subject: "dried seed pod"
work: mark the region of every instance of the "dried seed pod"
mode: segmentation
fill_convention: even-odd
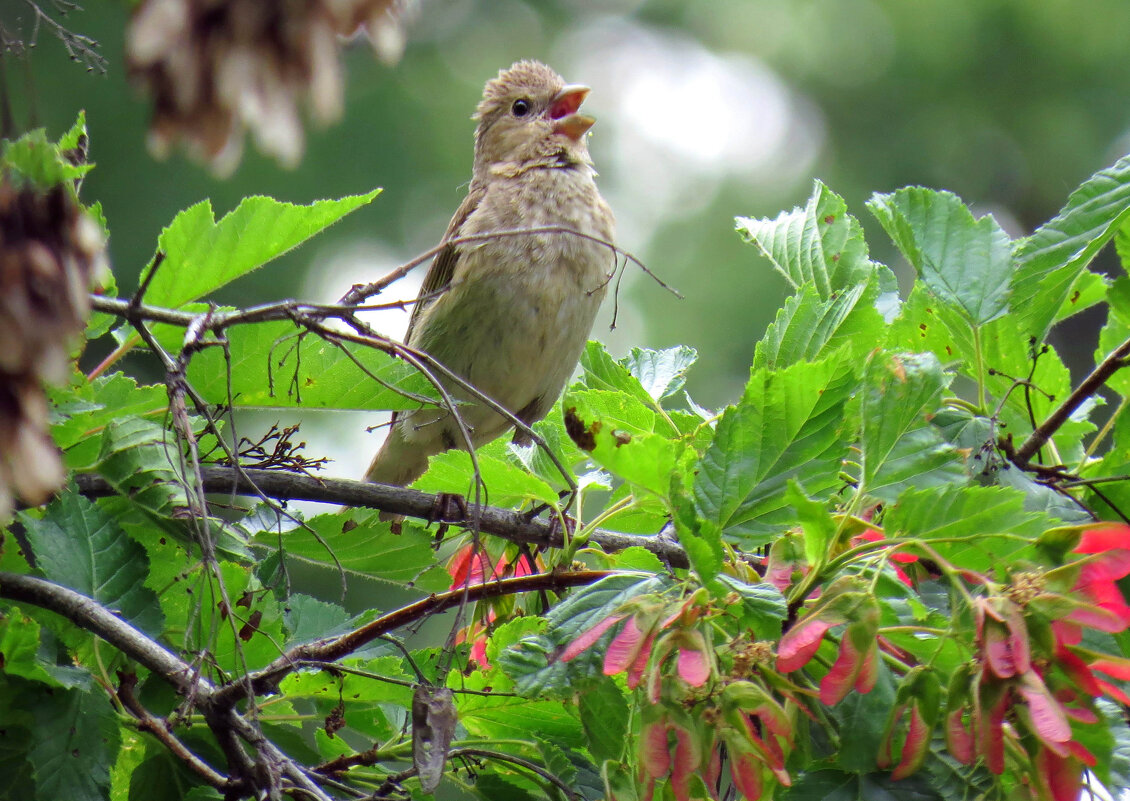
[[[48,432],[47,406],[41,382],[62,382],[69,376],[70,351],[74,338],[82,333],[90,308],[88,290],[105,269],[104,238],[96,222],[81,208],[70,185],[60,184],[45,190],[0,174],[0,520],[10,512],[14,496],[30,504],[42,503],[60,486],[64,478],[62,462]]]
[[[154,97],[154,111],[149,133],[150,148],[161,158],[178,142],[183,142],[192,156],[224,175],[238,165],[245,131],[252,132],[259,148],[289,166],[298,162],[305,142],[298,108],[306,104],[317,121],[328,122],[341,114],[342,81],[337,38],[367,30],[379,54],[397,56],[403,39],[389,34],[398,29],[407,0],[288,0],[268,3],[261,0],[144,0],[135,12],[128,32],[127,55],[131,77]]]

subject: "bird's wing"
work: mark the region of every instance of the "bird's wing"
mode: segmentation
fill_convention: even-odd
[[[424,279],[419,293],[421,298],[414,306],[404,342],[408,343],[423,312],[451,282],[459,256],[458,246],[448,244],[435,257]],[[443,242],[455,238],[463,224],[479,205],[485,193],[483,186],[473,186],[468,194],[456,211],[443,237]]]

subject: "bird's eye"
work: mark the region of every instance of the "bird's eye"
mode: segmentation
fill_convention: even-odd
[[[532,105],[529,100],[523,98],[514,101],[511,110],[514,117],[524,117],[530,112]]]

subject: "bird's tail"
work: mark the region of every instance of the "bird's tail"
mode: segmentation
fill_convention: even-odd
[[[417,444],[409,444],[403,436],[405,426],[393,425],[384,443],[367,470],[365,477],[368,481],[399,486],[406,486],[416,480],[427,469],[427,453]]]

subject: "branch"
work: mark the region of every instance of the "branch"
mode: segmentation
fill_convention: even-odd
[[[28,575],[0,572],[0,597],[27,603],[55,612],[80,627],[95,634],[138,663],[144,666],[184,693],[194,691],[208,695],[214,689],[208,680],[202,677],[188,664],[90,598],[46,580]]]
[[[407,624],[460,605],[502,596],[541,590],[561,591],[572,587],[590,584],[609,575],[609,571],[577,571],[557,573],[545,573],[499,580],[458,588],[442,594],[434,594],[383,616],[347,633],[334,637],[294,646],[265,667],[242,680],[228,684],[216,692],[212,700],[217,708],[231,707],[246,695],[249,684],[256,695],[275,691],[282,678],[311,662],[332,662],[345,657],[376,639]]]
[[[349,479],[323,478],[287,472],[248,468],[238,471],[233,467],[206,465],[202,467],[203,487],[207,493],[259,496],[260,492],[278,500],[297,500],[319,502],[338,506],[365,507],[439,523],[466,524],[457,504],[440,503],[441,496],[412,489]],[[567,543],[558,524],[528,519],[523,513],[484,505],[479,511],[478,530],[514,542],[546,547],[562,548]],[[589,539],[611,554],[633,546],[647,549],[667,564],[677,568],[690,567],[687,555],[679,543],[664,535],[634,535],[597,529]],[[75,476],[80,493],[95,497],[112,495],[116,492],[104,478],[89,473]]]
[[[1082,404],[1085,400],[1097,392],[1115,372],[1126,366],[1130,357],[1130,339],[1127,339],[1098,365],[1080,384],[1059,407],[1054,410],[1043,423],[1041,423],[1013,454],[1013,462],[1023,469],[1028,469],[1030,460],[1036,453],[1058,430]]]
[[[124,708],[137,719],[139,729],[151,734],[158,740],[176,757],[186,764],[188,768],[210,785],[221,790],[233,789],[232,783],[227,776],[222,775],[189,749],[173,735],[164,721],[154,716],[139,702],[134,693],[137,682],[137,674],[118,671],[119,681],[117,696]]]

